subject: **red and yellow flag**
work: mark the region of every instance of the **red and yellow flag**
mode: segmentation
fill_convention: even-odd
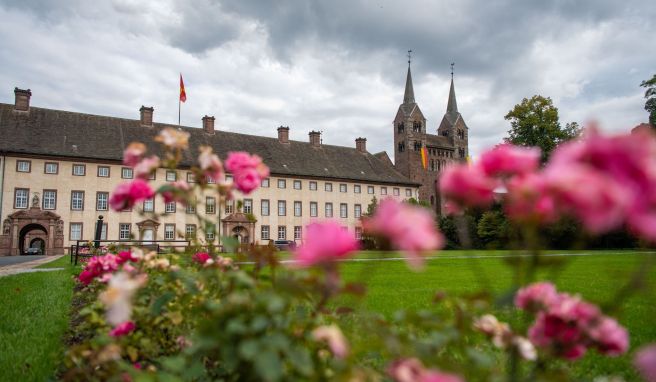
[[[180,90],[179,99],[181,102],[185,102],[186,100],[186,94],[183,79],[181,73],[180,76]]]
[[[422,146],[420,151],[421,155],[421,161],[423,169],[426,169],[428,165],[428,155],[427,150],[425,146]]]

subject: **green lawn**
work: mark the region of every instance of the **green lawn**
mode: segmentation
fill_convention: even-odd
[[[62,338],[68,324],[68,316],[72,294],[73,282],[71,275],[72,270],[68,266],[68,258],[64,257],[53,262],[41,265],[40,268],[66,267],[66,270],[20,274],[0,278],[0,350],[0,381],[43,381],[52,377],[63,355],[64,349]]]
[[[508,260],[498,257],[502,252],[484,254],[483,258],[461,259],[448,259],[453,255],[479,255],[478,251],[466,252],[445,251],[440,256],[445,258],[428,261],[426,268],[420,272],[410,271],[403,261],[345,263],[340,267],[346,280],[364,282],[368,289],[367,297],[359,302],[366,309],[388,314],[400,309],[430,308],[435,291],[442,290],[454,295],[478,290],[487,287],[500,295],[511,286],[511,268],[507,264]],[[555,282],[560,290],[581,294],[584,298],[605,306],[614,305],[616,293],[632,273],[639,269],[645,269],[645,261],[656,263],[656,255],[636,254],[631,251],[584,251],[596,255],[564,258],[549,257],[553,264],[538,275],[538,278],[548,278]],[[656,292],[656,271],[652,265],[648,277],[648,283],[641,289],[634,289],[635,294],[619,304],[620,309],[613,314],[631,332],[631,352],[639,345],[656,341]],[[585,358],[575,364],[575,371],[581,378],[597,375],[622,375],[629,381],[637,378],[630,365],[631,354],[616,358],[602,357],[591,351]]]

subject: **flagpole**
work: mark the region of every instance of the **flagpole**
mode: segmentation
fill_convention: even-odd
[[[180,97],[178,97],[179,99],[179,109],[178,122],[179,128],[181,124],[180,120],[181,110],[181,102]]]

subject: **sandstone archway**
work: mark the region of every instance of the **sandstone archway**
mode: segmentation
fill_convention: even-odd
[[[63,222],[60,216],[50,211],[43,211],[37,203],[33,203],[30,209],[18,211],[10,215],[4,220],[2,230],[2,235],[0,235],[0,256],[21,255],[24,250],[30,243],[25,244],[26,240],[32,241],[38,238],[42,239],[45,244],[44,253],[51,255],[59,255],[64,254],[64,245]]]

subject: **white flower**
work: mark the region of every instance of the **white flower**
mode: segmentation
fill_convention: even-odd
[[[524,359],[533,361],[533,360],[537,359],[537,353],[535,348],[533,344],[527,339],[523,337],[519,336],[515,336],[513,339],[513,343],[516,347],[519,353]]]
[[[118,272],[111,277],[107,289],[99,295],[99,299],[106,305],[106,318],[107,322],[114,326],[129,320],[131,316],[132,306],[132,298],[138,289],[145,284],[147,277],[145,274],[132,277],[127,273],[123,272]]]

